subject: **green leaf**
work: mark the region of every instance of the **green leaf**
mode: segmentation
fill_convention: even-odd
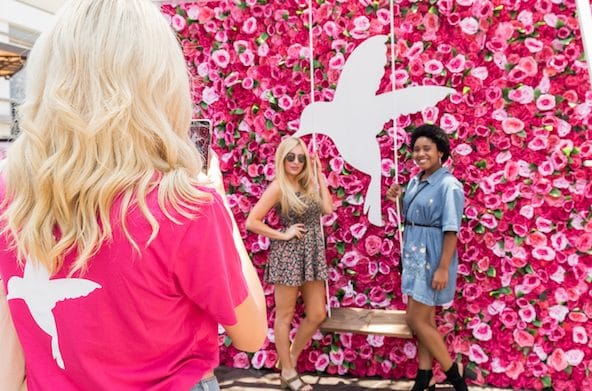
[[[524,267],[524,271],[528,274],[535,274],[534,270],[531,265],[532,264],[528,264]]]
[[[269,130],[274,128],[273,122],[271,120],[267,119],[266,118],[265,125],[267,130]]]
[[[549,193],[551,196],[556,198],[561,197],[562,193],[560,192],[562,191],[556,188],[553,188]]]
[[[339,242],[337,243],[336,244],[336,248],[338,253],[342,255],[344,254],[345,250],[345,244],[343,242]]]
[[[490,292],[490,296],[492,296],[498,298],[503,295],[506,295],[512,292],[510,288],[508,287],[502,287],[502,288],[495,290],[494,290]]]
[[[230,114],[237,115],[243,115],[245,113],[243,109],[241,108],[236,108],[232,110],[231,109]]]
[[[482,169],[488,168],[487,167],[487,161],[485,159],[481,159],[481,160],[475,162],[474,164],[477,168]]]
[[[224,341],[224,346],[228,347],[232,344],[232,340],[229,336],[225,336]]]
[[[475,232],[479,234],[484,234],[485,232],[485,227],[480,224],[478,224],[474,229]]]
[[[490,266],[487,271],[487,275],[490,277],[496,277],[496,269],[492,266]]]

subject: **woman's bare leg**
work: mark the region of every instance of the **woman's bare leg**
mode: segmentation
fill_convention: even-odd
[[[291,353],[295,364],[300,354],[317,330],[321,324],[326,318],[326,302],[324,281],[317,280],[315,281],[306,282],[301,286],[302,295],[305,307],[305,317],[300,324],[291,348]]]

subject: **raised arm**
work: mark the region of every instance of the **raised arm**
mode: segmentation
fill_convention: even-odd
[[[333,202],[332,197],[329,190],[326,178],[322,170],[322,167],[318,155],[313,156],[313,160],[315,163],[315,175],[317,179],[321,198],[321,209],[323,214],[329,214],[333,212]]]
[[[223,325],[233,344],[237,349],[254,352],[261,348],[267,334],[267,317],[265,295],[257,273],[248,254],[241,236],[233,214],[227,201],[221,173],[217,156],[213,151],[210,151],[210,167],[208,173],[208,177],[217,191],[221,196],[232,223],[234,244],[241,260],[242,271],[246,281],[249,293],[246,299],[234,309],[237,320],[236,325]]]

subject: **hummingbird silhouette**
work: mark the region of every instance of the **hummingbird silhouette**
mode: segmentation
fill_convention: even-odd
[[[383,226],[380,191],[381,187],[381,168],[380,151],[376,136],[383,128],[385,123],[399,115],[414,113],[434,105],[456,90],[451,88],[438,86],[420,86],[408,87],[376,95],[383,75],[386,62],[386,35],[377,35],[367,39],[354,50],[348,58],[339,77],[333,102],[314,102],[306,106],[301,115],[299,128],[293,135],[297,137],[313,133],[325,134],[331,138],[345,161],[360,171],[368,174],[371,178],[364,201],[364,211],[373,225]]]
[[[14,276],[9,279],[7,285],[8,290],[7,299],[23,299],[27,305],[33,318],[39,327],[51,337],[51,343],[52,355],[59,367],[65,369],[63,359],[59,347],[56,322],[52,311],[58,301],[80,298],[87,295],[96,289],[101,288],[99,284],[90,280],[79,278],[63,278],[50,280],[48,271],[42,264],[34,265],[31,261],[26,261],[23,278]]]

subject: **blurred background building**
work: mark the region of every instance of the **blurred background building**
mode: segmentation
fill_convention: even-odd
[[[24,79],[22,70],[30,49],[41,32],[51,25],[55,13],[64,0],[0,0],[0,140],[7,141],[16,133],[16,127],[13,121],[15,106],[24,98]]]

